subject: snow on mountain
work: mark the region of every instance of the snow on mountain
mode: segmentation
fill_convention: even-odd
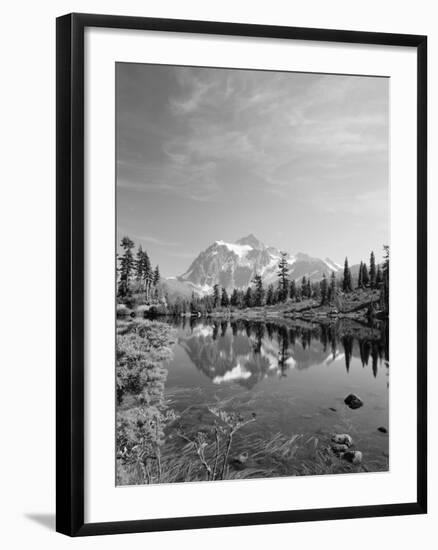
[[[167,279],[166,284],[169,295],[190,296],[192,292],[201,295],[211,292],[213,285],[217,284],[229,290],[234,288],[245,289],[250,285],[256,275],[261,275],[265,285],[278,283],[278,264],[281,257],[280,249],[271,246],[267,246],[251,234],[232,243],[221,240],[217,240],[198,255],[184,274],[178,277]],[[323,274],[330,275],[333,270],[336,274],[341,271],[341,266],[328,258],[322,260],[303,253],[298,253],[294,255],[288,254],[286,258],[289,266],[289,278],[299,280],[304,276],[313,280],[318,280],[322,278]]]

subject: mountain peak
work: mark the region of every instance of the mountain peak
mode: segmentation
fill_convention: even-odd
[[[258,239],[253,235],[255,234],[250,233],[250,234],[237,240],[235,244],[244,245],[248,245],[255,249],[261,249],[265,248],[263,243]]]

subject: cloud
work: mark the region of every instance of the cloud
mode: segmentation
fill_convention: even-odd
[[[118,165],[118,187],[141,192],[171,194],[198,202],[220,201],[222,195],[238,182],[240,187],[276,195],[282,197],[298,185],[318,185],[322,182],[332,182],[334,173],[341,179],[346,172],[353,177],[387,156],[388,144],[387,125],[388,111],[387,80],[360,77],[199,68],[176,67],[167,69],[173,74],[172,86],[162,91],[165,105],[161,125],[154,122],[145,126],[144,133],[152,133],[148,140],[154,153],[140,151],[136,157],[132,155],[127,165]]]
[[[160,246],[172,247],[181,245],[177,242],[163,240],[162,238],[158,238],[151,235],[140,235],[134,234],[133,237],[144,242]]]

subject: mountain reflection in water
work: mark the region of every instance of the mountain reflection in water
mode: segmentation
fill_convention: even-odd
[[[183,319],[172,320],[172,324],[179,328],[178,344],[187,354],[193,364],[215,384],[235,383],[250,389],[267,377],[285,377],[291,369],[303,370],[315,365],[328,365],[342,359],[348,373],[353,358],[360,360],[361,365],[369,369],[375,378],[383,362],[388,366],[388,348],[387,327],[367,327],[336,324],[328,325],[310,324],[294,325],[286,323],[264,322],[240,320],[235,321],[202,319]]]

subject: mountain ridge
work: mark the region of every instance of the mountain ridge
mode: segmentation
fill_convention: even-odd
[[[281,258],[281,250],[273,246],[267,246],[252,233],[238,239],[233,243],[221,240],[216,240],[197,255],[188,268],[181,276],[166,278],[166,289],[168,293],[187,297],[194,293],[202,296],[211,292],[215,283],[229,290],[236,289],[245,289],[250,285],[256,275],[261,275],[264,285],[275,284],[278,279],[278,264]],[[303,276],[313,281],[321,280],[323,275],[330,276],[333,271],[337,275],[342,272],[342,267],[334,261],[327,257],[323,259],[313,257],[303,252],[299,252],[295,254],[286,253],[290,280],[301,280]]]

